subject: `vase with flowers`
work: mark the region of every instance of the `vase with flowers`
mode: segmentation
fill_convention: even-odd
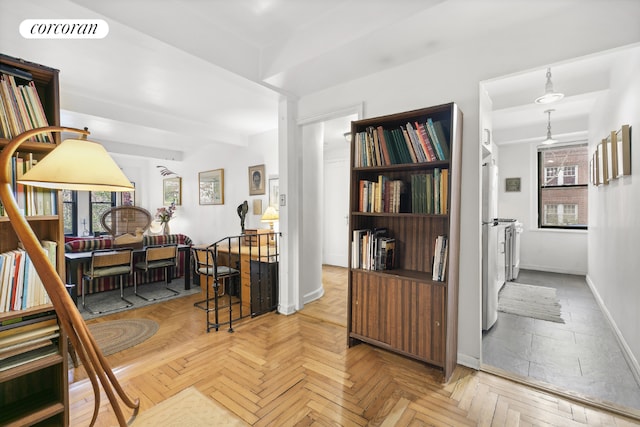
[[[169,221],[173,218],[175,211],[176,207],[173,201],[169,207],[162,207],[157,209],[155,217],[160,223],[162,227],[162,232],[166,235],[170,234],[169,225]]]

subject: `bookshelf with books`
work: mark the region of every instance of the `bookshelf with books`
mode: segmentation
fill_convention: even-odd
[[[350,175],[350,244],[348,340],[350,346],[363,342],[378,346],[430,364],[442,369],[446,382],[452,373],[457,361],[457,326],[462,114],[455,103],[450,103],[432,107],[352,122],[351,170]]]
[[[0,207],[0,425],[68,425],[68,379],[67,340],[64,331],[59,327],[56,314],[45,290],[1,205]],[[60,126],[58,70],[0,53],[0,151],[6,148],[12,138],[26,130],[50,125]],[[62,201],[57,191],[42,190],[18,184],[14,181],[59,144],[59,134],[37,136],[21,145],[14,157],[11,174],[12,188],[19,208],[43,246],[60,277],[64,277]]]

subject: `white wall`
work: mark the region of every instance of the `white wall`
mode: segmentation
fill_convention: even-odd
[[[632,125],[632,175],[613,180],[607,185],[589,186],[589,210],[590,216],[588,281],[592,286],[628,347],[635,357],[636,367],[640,354],[640,311],[637,307],[640,303],[640,287],[637,282],[640,275],[640,264],[638,256],[640,251],[640,149],[638,131],[634,140],[633,130],[640,130],[640,47],[633,54],[616,65],[609,94],[597,104],[590,118],[589,139],[590,154],[596,150],[596,145],[612,131],[617,130],[624,124]]]
[[[265,182],[266,190],[265,195],[249,196],[248,166],[265,164],[265,180],[271,175],[278,175],[277,129],[252,137],[247,147],[225,144],[220,144],[185,153],[185,158],[183,162],[165,160],[145,159],[128,160],[126,156],[113,156],[129,179],[136,181],[136,205],[148,209],[153,216],[162,203],[163,177],[156,166],[162,164],[182,178],[182,205],[177,207],[176,216],[170,223],[171,233],[181,233],[190,237],[196,244],[211,243],[225,236],[241,234],[240,221],[236,209],[246,199],[249,204],[249,212],[246,217],[245,228],[268,228],[268,225],[260,222],[260,215],[253,215],[253,200],[258,199],[262,200],[263,212],[268,204],[268,182]],[[198,173],[220,168],[224,169],[224,205],[200,205],[198,194]]]
[[[537,229],[537,146],[535,142],[531,144],[507,144],[499,146],[499,158],[498,213],[500,217],[509,218],[514,218],[523,223],[525,229],[521,235],[521,268],[572,274],[578,274],[587,275],[587,231],[581,230],[549,230]],[[517,177],[521,178],[521,192],[505,192],[505,178]]]
[[[513,28],[511,33],[503,39],[501,44],[486,45],[475,43],[470,47],[453,50],[443,50],[409,64],[365,77],[299,99],[299,117],[311,117],[339,109],[342,105],[350,105],[364,102],[364,117],[372,117],[455,101],[463,112],[463,162],[462,180],[459,323],[459,361],[478,368],[481,350],[480,300],[481,296],[480,229],[480,194],[479,103],[478,86],[481,81],[527,69],[543,66],[552,62],[598,51],[616,46],[609,41],[602,38],[583,46],[581,33],[566,34],[560,30],[539,32],[532,28]],[[585,35],[593,30],[584,26]],[[311,260],[300,260],[302,265]]]
[[[301,247],[301,258],[315,261],[304,264],[304,268],[300,269],[300,306],[321,297],[324,293],[322,282],[322,236],[323,212],[322,208],[323,200],[323,158],[324,126],[322,122],[304,125],[302,131],[302,186],[301,203],[303,215],[301,217],[301,240],[306,243]]]

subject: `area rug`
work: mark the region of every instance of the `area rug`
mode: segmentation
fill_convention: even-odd
[[[249,426],[245,422],[201,393],[195,387],[190,387],[147,410],[140,412],[130,425],[137,427],[182,427],[187,426],[191,427],[230,426]]]
[[[499,294],[498,307],[498,311],[538,319],[559,323],[565,323],[561,316],[561,306],[557,298],[555,288],[540,286],[536,286],[512,282],[506,282]]]
[[[155,334],[159,327],[158,323],[152,320],[146,319],[124,319],[92,324],[87,325],[93,335],[99,347],[105,356],[116,353],[139,344],[143,342]]]
[[[184,278],[177,278],[172,281],[169,287],[179,292],[177,295],[166,289],[166,285],[164,281],[139,285],[138,289],[141,294],[148,298],[159,298],[151,301],[148,301],[135,295],[133,286],[129,286],[124,288],[123,292],[126,299],[134,304],[130,307],[124,307],[125,303],[120,297],[120,292],[119,288],[114,290],[96,293],[87,295],[85,303],[87,307],[96,312],[107,310],[106,312],[94,314],[88,311],[83,308],[81,296],[78,297],[78,308],[83,318],[87,320],[119,312],[133,309],[164,302],[171,299],[178,298],[200,293],[200,286],[192,284],[189,290],[184,290]],[[111,310],[115,307],[121,307],[114,310]]]

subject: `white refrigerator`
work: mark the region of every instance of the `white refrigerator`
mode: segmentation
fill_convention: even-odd
[[[483,175],[482,182],[482,289],[482,326],[484,331],[491,328],[497,319],[498,307],[498,294],[505,281],[505,228],[510,224],[500,221],[497,217],[498,169],[492,156],[488,156],[483,163],[482,168]]]

